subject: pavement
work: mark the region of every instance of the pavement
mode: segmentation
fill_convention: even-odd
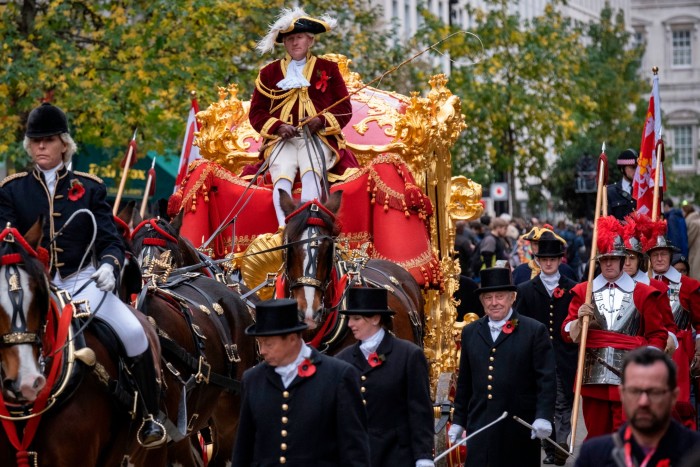
[[[587,434],[587,433],[583,419],[583,415],[581,411],[579,405],[579,412],[577,425],[577,429],[576,433],[574,455],[568,459],[565,465],[568,467],[573,467],[575,464],[575,457],[578,453],[580,451],[580,447]],[[541,459],[543,460],[545,456],[543,451]],[[550,467],[546,464],[541,464],[545,467]]]

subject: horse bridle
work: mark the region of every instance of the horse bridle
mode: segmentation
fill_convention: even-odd
[[[138,256],[138,260],[141,264],[141,268],[147,266],[145,259],[150,257],[155,259],[162,252],[166,250],[167,240],[177,245],[178,241],[175,237],[158,225],[158,218],[153,218],[142,221],[139,225],[134,228],[131,234],[132,240],[140,230],[145,227],[150,230],[154,230],[160,237],[145,237],[142,243],[143,247]]]
[[[331,257],[335,256],[335,241],[332,237],[321,232],[321,226],[331,230],[333,225],[329,225],[319,215],[320,210],[331,216],[331,221],[335,220],[335,216],[324,206],[314,200],[306,203],[286,217],[285,221],[287,222],[294,217],[308,208],[311,214],[306,222],[309,227],[310,233],[310,237],[305,242],[305,249],[308,260],[303,275],[291,281],[288,263],[286,257],[288,253],[286,249],[284,251],[284,263],[287,265],[284,273],[289,285],[289,289],[293,290],[300,287],[309,286],[319,290],[322,296],[325,296],[325,292],[332,280],[330,267],[324,281],[317,278],[318,268],[318,254],[322,241],[331,241]]]
[[[28,344],[41,346],[41,338],[39,332],[28,332],[26,318],[23,311],[23,306],[24,292],[20,284],[20,275],[18,265],[23,263],[23,259],[20,253],[10,253],[0,256],[0,266],[5,266],[5,280],[7,281],[9,298],[12,304],[12,315],[10,332],[0,335],[0,346],[6,347],[21,344]],[[21,247],[31,256],[38,258],[38,254],[15,229],[7,227],[0,235],[0,240],[9,243],[17,243]]]

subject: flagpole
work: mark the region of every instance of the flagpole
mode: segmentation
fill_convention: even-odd
[[[140,215],[142,219],[144,217],[147,204],[150,193],[152,182],[152,176],[150,170],[149,172],[144,193],[140,210]],[[152,163],[151,169],[154,169],[156,160],[156,156],[154,155]]]
[[[113,209],[113,215],[117,215],[122,196],[127,178],[128,172],[130,168],[134,150],[134,145],[131,143],[135,142],[137,133],[137,127],[134,131],[132,138],[130,142],[129,147],[125,161],[124,168],[121,179],[119,188],[116,197]]]
[[[598,180],[596,203],[594,215],[594,226],[591,249],[589,264],[588,279],[585,298],[585,303],[590,305],[592,298],[592,287],[595,269],[595,258],[597,254],[598,223],[601,213],[601,207],[603,199],[603,192],[607,190],[606,186],[607,176],[607,157],[604,151],[606,146],[603,144],[602,152],[599,157],[597,178]],[[581,395],[587,336],[590,319],[590,315],[585,315],[582,320],[575,383],[574,399],[572,408],[571,433],[571,440],[569,452],[573,454],[574,450],[578,420],[579,406]]]
[[[656,161],[654,179],[654,184],[653,199],[652,212],[651,221],[657,221],[659,217],[659,202],[661,194],[661,190],[659,184],[663,160],[665,156],[665,149],[662,137],[662,129],[659,130],[659,140],[656,144],[655,152],[656,154]],[[659,68],[655,65],[652,70],[654,77],[658,76]],[[660,102],[654,102],[655,107],[660,106]]]

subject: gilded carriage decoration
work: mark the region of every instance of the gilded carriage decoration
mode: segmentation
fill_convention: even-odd
[[[374,222],[360,220],[343,231],[339,240],[344,255],[390,259],[408,269],[424,288],[426,327],[424,346],[431,368],[431,381],[436,389],[441,374],[453,374],[457,364],[455,339],[460,327],[455,325],[456,309],[452,296],[458,287],[459,264],[454,258],[454,222],[478,218],[482,213],[481,186],[462,176],[452,178],[450,149],[466,125],[459,98],[448,89],[446,75],[432,76],[425,98],[417,91],[409,96],[365,86],[360,76],[350,70],[350,60],[341,55],[324,55],[338,63],[352,97],[353,117],[344,130],[348,148],[356,155],[361,167],[330,181],[344,184],[343,202],[353,203],[353,217],[374,218]],[[248,122],[249,102],[241,100],[236,84],[219,88],[219,100],[196,115],[201,128],[194,140],[205,160],[191,164],[177,200],[186,213],[183,231],[197,246],[209,238],[216,222],[230,222],[228,230],[209,245],[218,257],[233,253],[239,257],[238,266],[253,281],[279,269],[282,256],[272,254],[253,259],[241,258],[249,248],[258,249],[271,246],[276,225],[262,220],[266,202],[254,198],[268,187],[255,186],[250,203],[259,215],[255,223],[246,222],[245,215],[235,216],[229,213],[236,195],[222,194],[222,187],[212,190],[212,185],[224,180],[233,192],[239,194],[248,187],[248,180],[234,176],[246,166],[257,162],[261,139]],[[398,218],[404,218],[409,238],[413,230],[424,232],[422,243],[394,246],[396,233],[381,226],[381,213]],[[188,233],[186,224],[188,215],[192,217]]]

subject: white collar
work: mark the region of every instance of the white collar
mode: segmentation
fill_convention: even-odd
[[[608,282],[612,282],[624,292],[632,292],[634,289],[635,282],[627,273],[623,272],[621,276],[617,280],[613,281],[609,281],[600,274],[594,279],[593,284],[593,291],[598,291],[608,286]]]
[[[490,325],[499,326],[503,326],[511,317],[513,313],[513,309],[511,308],[508,313],[506,317],[499,321],[494,321],[489,318],[488,320],[488,324]]]
[[[631,194],[632,184],[632,183],[627,180],[627,179],[623,177],[621,186],[624,191]]]
[[[50,169],[44,170],[37,166],[37,169],[42,173],[43,173],[46,184],[49,191],[52,195],[55,191],[57,176],[57,172],[64,167],[64,163],[60,162],[56,167]]]
[[[665,277],[670,281],[676,283],[680,283],[682,275],[672,266],[670,266],[668,270],[663,274],[660,274]]]
[[[634,282],[642,283],[648,285],[650,284],[650,279],[647,273],[645,273],[641,270],[638,270],[636,274],[633,278]]]
[[[281,376],[283,384],[286,389],[294,379],[298,372],[298,367],[303,361],[305,359],[311,356],[311,348],[303,342],[302,343],[300,351],[295,360],[289,364],[282,366],[275,367],[274,371]]]
[[[363,340],[360,345],[360,349],[365,357],[366,359],[371,353],[375,352],[383,339],[386,333],[383,327],[380,327],[378,331],[373,335],[367,339]]]

